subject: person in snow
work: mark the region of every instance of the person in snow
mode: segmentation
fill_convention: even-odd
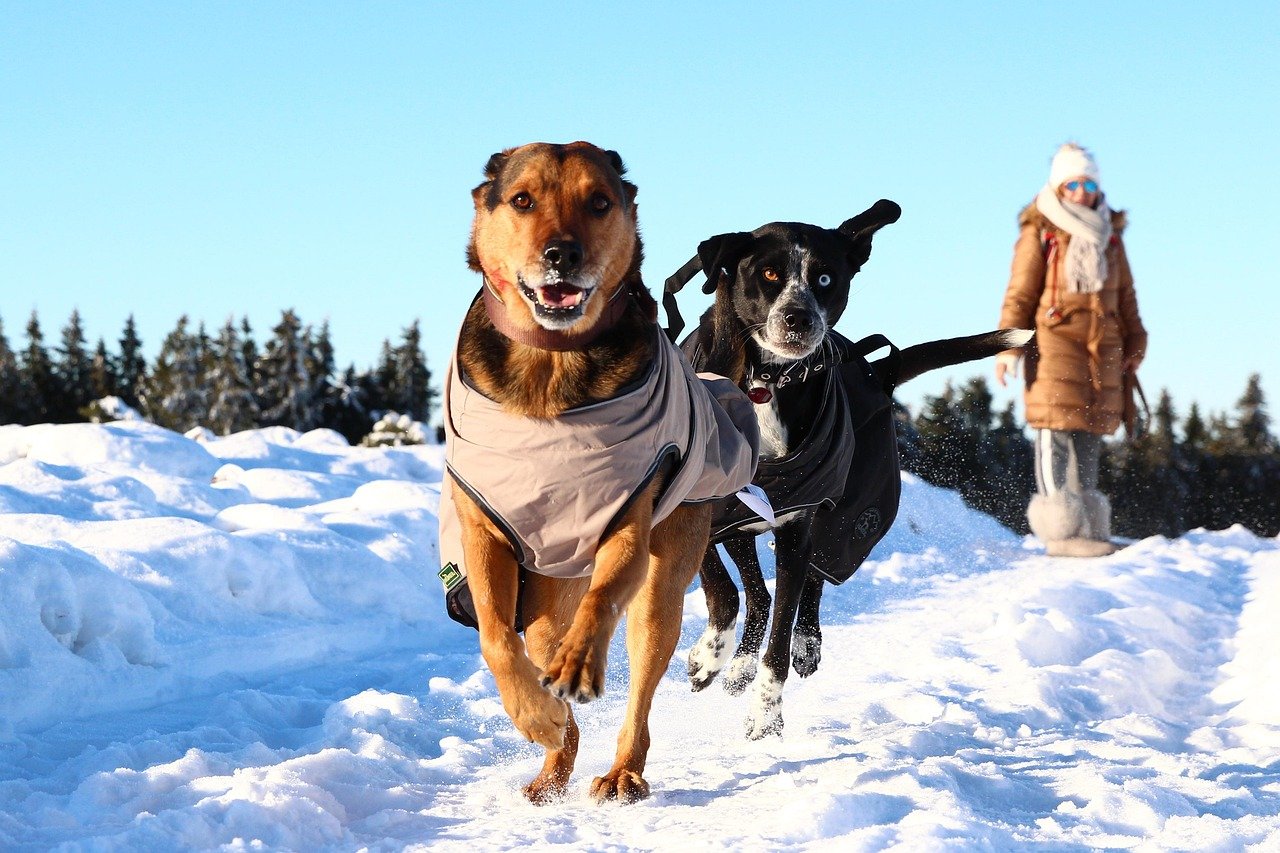
[[[1068,142],[1053,156],[1048,183],[1019,215],[1020,230],[1000,319],[1000,327],[1034,328],[1037,336],[1025,363],[1025,403],[1027,424],[1035,429],[1036,492],[1026,512],[1031,530],[1054,556],[1102,556],[1117,549],[1110,541],[1111,502],[1098,489],[1098,468],[1102,437],[1113,433],[1122,422],[1125,403],[1125,374],[1135,372],[1147,352],[1147,334],[1140,317],[1132,276],[1121,236],[1127,220],[1124,212],[1110,210],[1100,186],[1099,170],[1093,155],[1078,145]],[[1010,350],[997,356],[995,376],[1002,387],[1008,375],[1017,376],[1022,353]]]

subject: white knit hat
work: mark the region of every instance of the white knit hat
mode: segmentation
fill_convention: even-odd
[[[1092,155],[1082,147],[1074,143],[1063,144],[1053,158],[1050,171],[1049,186],[1055,188],[1072,178],[1085,177],[1101,183],[1098,167]]]

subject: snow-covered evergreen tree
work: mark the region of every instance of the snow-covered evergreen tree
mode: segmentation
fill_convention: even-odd
[[[140,404],[139,397],[143,382],[146,377],[146,362],[143,353],[143,345],[137,333],[134,317],[131,313],[126,321],[120,340],[120,353],[117,367],[118,373],[116,390],[112,393],[121,398],[129,407],[138,408]]]
[[[326,398],[321,425],[341,433],[353,446],[372,430],[374,420],[367,402],[372,381],[369,374],[359,374],[351,364],[339,378],[332,383],[330,395]]]
[[[184,432],[203,423],[207,417],[208,395],[198,337],[187,330],[189,319],[183,314],[174,330],[166,336],[150,374],[143,383],[142,401],[144,414],[156,424],[178,431]]]
[[[49,422],[51,401],[58,399],[59,390],[53,366],[45,346],[37,315],[34,310],[26,327],[27,345],[22,355],[21,366],[23,410],[21,422],[27,424]]]
[[[312,393],[312,383],[308,369],[307,349],[300,320],[291,309],[284,311],[257,365],[258,382],[257,395],[261,411],[261,422],[266,425],[281,425],[304,431],[315,427],[319,421],[319,411]]]
[[[259,410],[247,367],[244,362],[244,348],[233,319],[229,317],[212,346],[210,369],[207,379],[210,395],[209,413],[206,423],[211,430],[223,435],[252,428],[257,425]]]
[[[81,319],[78,311],[74,308],[61,334],[61,345],[57,351],[58,359],[55,368],[61,392],[56,400],[50,400],[50,417],[57,422],[73,422],[81,419],[80,412],[95,397],[92,385],[92,360],[88,352]]]

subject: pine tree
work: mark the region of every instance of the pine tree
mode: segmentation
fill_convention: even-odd
[[[311,380],[308,372],[306,352],[301,323],[296,314],[290,309],[282,312],[281,322],[273,329],[273,335],[258,363],[259,382],[257,396],[260,402],[262,424],[279,425],[303,431],[313,428],[318,421],[318,413],[313,405]]]
[[[1191,509],[1190,498],[1194,473],[1190,460],[1182,456],[1175,432],[1176,415],[1170,393],[1164,388],[1152,416],[1150,429],[1131,441],[1109,444],[1104,451],[1105,464],[1100,472],[1101,490],[1110,495],[1113,512],[1113,528],[1116,534],[1138,538],[1156,534],[1172,537],[1184,532]]]
[[[414,420],[425,422],[430,416],[435,393],[430,384],[431,374],[425,363],[425,356],[421,347],[421,336],[418,319],[403,331],[401,344],[394,350],[396,410]]]
[[[207,425],[215,432],[224,435],[252,428],[257,424],[259,410],[250,380],[248,367],[244,363],[244,348],[233,319],[229,317],[211,348],[210,367],[207,380],[210,391],[210,401]]]
[[[202,423],[206,417],[208,397],[198,337],[187,330],[188,316],[182,315],[175,328],[164,340],[154,366],[143,385],[142,404],[146,416],[156,424],[171,429],[184,432]]]
[[[1193,402],[1183,426],[1183,442],[1185,447],[1198,451],[1203,448],[1208,439],[1208,430],[1200,414],[1198,404]]]
[[[25,402],[22,423],[29,424],[49,422],[52,402],[58,398],[59,390],[53,366],[45,346],[37,315],[34,310],[26,328],[28,344],[23,353],[21,365],[22,387],[22,397]]]
[[[384,339],[381,348],[377,365],[371,373],[365,375],[366,404],[371,415],[376,418],[388,411],[395,410],[398,414],[396,367],[396,356],[389,340]]]
[[[4,333],[2,320],[0,320],[0,425],[23,422],[22,395],[22,380],[16,354],[12,350]]]
[[[1259,373],[1254,373],[1249,377],[1245,391],[1237,403],[1238,418],[1237,427],[1240,442],[1245,450],[1256,452],[1264,452],[1274,449],[1275,443],[1269,431],[1270,419],[1267,412]]]
[[[120,348],[117,382],[114,394],[132,408],[140,408],[140,393],[147,374],[142,342],[138,336],[133,315],[129,314],[119,342]]]
[[[367,404],[371,382],[368,374],[358,374],[352,364],[331,387],[331,392],[325,403],[322,419],[323,425],[342,434],[350,444],[356,444],[371,431],[374,421]]]
[[[58,361],[54,369],[62,392],[58,398],[50,401],[50,416],[54,421],[64,423],[81,420],[80,411],[94,398],[92,384],[92,361],[86,349],[86,341],[80,316],[77,310],[73,310],[61,335],[61,346],[58,350]]]
[[[117,395],[117,391],[120,384],[115,361],[108,353],[104,339],[99,338],[92,360],[90,370],[90,376],[91,398],[95,400]]]
[[[257,367],[259,359],[259,352],[248,317],[243,315],[240,328],[240,336],[242,348],[242,362],[246,367],[250,388],[257,389],[259,385],[259,377],[257,371]]]
[[[312,427],[327,426],[326,418],[332,407],[332,400],[338,392],[334,380],[335,362],[329,324],[326,319],[321,325],[319,332],[313,333],[308,329],[305,336],[306,344],[306,361],[310,384],[309,390]]]

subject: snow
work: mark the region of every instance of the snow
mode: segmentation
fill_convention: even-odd
[[[200,431],[185,437],[139,421],[0,429],[0,850],[214,849],[317,850],[995,849],[1278,850],[1280,828],[1280,543],[1239,529],[1142,540],[1103,560],[1056,559],[940,490],[907,475],[897,524],[854,578],[824,596],[822,665],[811,678],[790,677],[783,694],[784,735],[752,742],[741,735],[749,697],[731,697],[716,685],[693,695],[684,678],[684,658],[706,623],[698,589],[688,594],[682,644],[656,697],[647,772],[654,796],[630,806],[593,804],[586,785],[609,766],[625,699],[625,647],[614,642],[606,698],[578,709],[583,747],[568,798],[547,807],[528,805],[519,790],[539,769],[541,752],[514,733],[479,655],[476,634],[447,620],[437,577],[436,521],[443,450],[435,445],[353,449],[336,433],[264,429],[219,438]]]

